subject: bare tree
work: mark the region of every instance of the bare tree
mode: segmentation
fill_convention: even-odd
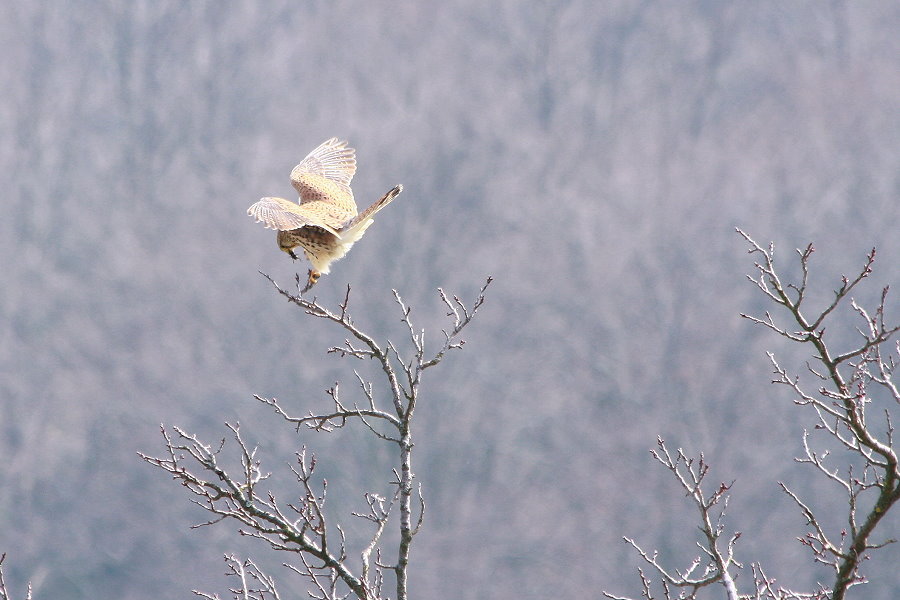
[[[6,557],[4,552],[0,557],[0,600],[12,600],[6,586],[2,565]],[[27,587],[26,600],[32,600],[32,590],[30,582]]]
[[[335,323],[349,334],[344,343],[327,350],[342,357],[376,360],[387,384],[389,402],[385,403],[373,384],[354,371],[364,402],[346,402],[337,383],[328,392],[332,405],[326,410],[296,416],[274,398],[256,397],[299,431],[329,432],[359,420],[374,437],[399,449],[397,463],[390,471],[393,494],[364,493],[365,509],[352,515],[370,523],[373,529],[356,562],[349,558],[345,529],[326,515],[327,482],[315,478],[317,459],[303,446],[296,454],[292,472],[300,491],[298,499],[284,503],[262,485],[272,475],[263,471],[255,448],[242,437],[239,424],[226,423],[240,459],[240,472],[229,471],[219,463],[226,441],[210,445],[178,427],[161,427],[168,453],[160,458],[141,454],[141,458],[173,475],[194,496],[191,500],[214,516],[200,527],[229,519],[239,522],[241,535],[262,539],[273,549],[294,553],[295,561],[283,565],[308,580],[311,597],[326,600],[343,598],[350,594],[362,600],[382,599],[386,572],[394,574],[397,600],[408,598],[408,570],[411,544],[423,521],[426,504],[420,486],[414,485],[413,461],[413,420],[424,372],[440,363],[448,351],[464,346],[460,335],[482,305],[490,277],[470,306],[438,289],[450,323],[435,351],[426,352],[425,331],[414,327],[410,309],[394,289],[394,297],[412,347],[411,356],[404,356],[392,341],[381,343],[356,325],[350,315],[350,286],[336,311],[301,296],[299,275],[296,294],[284,289],[264,274],[282,295],[309,315]],[[230,575],[239,581],[231,590],[235,598],[263,600],[279,598],[274,579],[251,560],[226,555]],[[382,535],[395,513],[399,536],[396,558],[388,559],[389,550],[383,546]],[[194,591],[199,596],[213,600],[219,596]]]
[[[778,484],[800,509],[810,530],[798,540],[810,550],[813,562],[828,567],[834,580],[830,587],[820,584],[817,590],[797,592],[775,584],[758,562],[751,563],[753,589],[740,594],[734,573],[743,567],[733,555],[740,531],[726,535],[724,520],[731,484],[721,483],[711,492],[703,487],[709,466],[702,453],[698,458],[688,457],[680,448],[673,457],[661,438],[652,456],[671,471],[700,513],[701,554],[681,570],[667,568],[659,561],[657,552],[646,552],[633,539],[624,538],[649,566],[649,575],[641,569],[642,598],[696,598],[701,589],[714,584],[724,585],[728,600],[743,598],[782,600],[842,600],[851,587],[867,582],[859,567],[870,552],[896,541],[876,538],[875,529],[900,498],[900,476],[892,416],[900,404],[900,391],[892,379],[900,351],[900,342],[889,343],[900,327],[886,324],[884,313],[889,289],[884,287],[874,310],[865,309],[849,295],[872,271],[876,253],[872,249],[855,278],[844,277],[826,307],[808,310],[810,260],[815,250],[811,244],[798,252],[801,271],[799,283],[784,282],[776,269],[774,244],[764,248],[738,228],[738,233],[750,244],[749,253],[757,258],[754,275],[749,277],[769,301],[781,308],[783,319],[767,311],[761,317],[740,315],[792,342],[812,345],[812,361],[802,376],[792,374],[778,363],[773,353],[768,353],[774,372],[773,382],[790,388],[794,404],[809,410],[813,427],[803,432],[803,455],[794,460],[812,466],[846,496],[846,512],[839,516],[821,514],[784,483]],[[825,332],[836,330],[837,308],[849,301],[850,310],[858,316],[857,341],[842,351],[834,350],[843,340]],[[844,452],[843,464],[834,465],[830,455],[833,448]],[[604,593],[609,599],[626,600],[620,596]],[[813,444],[813,435],[825,440]]]

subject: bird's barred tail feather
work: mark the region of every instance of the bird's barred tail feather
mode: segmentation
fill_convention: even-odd
[[[345,227],[341,230],[340,235],[341,239],[352,243],[358,240],[372,222],[375,214],[386,206],[403,191],[403,185],[397,185],[389,191],[379,200],[374,203],[357,216]]]

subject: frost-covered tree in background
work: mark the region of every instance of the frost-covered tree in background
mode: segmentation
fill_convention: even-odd
[[[397,600],[408,599],[408,572],[411,545],[424,520],[425,502],[421,486],[416,484],[412,464],[414,445],[413,420],[424,372],[440,363],[448,351],[464,346],[460,336],[483,303],[489,278],[470,307],[439,290],[440,299],[447,310],[449,325],[438,338],[436,351],[426,351],[425,331],[414,326],[410,309],[395,289],[393,293],[412,349],[408,354],[392,341],[380,342],[357,325],[350,313],[350,286],[342,302],[335,310],[303,297],[298,276],[296,293],[282,288],[270,279],[278,292],[310,316],[335,323],[349,335],[343,343],[327,350],[340,356],[377,362],[384,376],[379,386],[353,370],[361,400],[347,400],[338,383],[329,389],[330,407],[300,415],[276,399],[256,396],[257,400],[272,409],[298,432],[331,432],[352,422],[361,422],[368,434],[396,449],[396,464],[385,469],[389,475],[384,490],[359,492],[364,504],[353,516],[370,524],[371,534],[356,557],[351,555],[346,529],[327,509],[327,480],[316,478],[317,457],[303,445],[296,453],[290,470],[300,492],[293,498],[276,497],[266,481],[274,475],[264,470],[255,445],[245,439],[238,424],[226,423],[234,444],[209,444],[179,427],[163,428],[167,453],[161,457],[141,455],[146,461],[172,474],[193,495],[192,501],[213,515],[203,526],[229,520],[240,523],[240,535],[264,540],[272,549],[290,553],[283,566],[308,580],[309,596],[323,600],[345,598],[349,593],[361,600],[375,600],[385,597],[386,575],[394,577]],[[279,597],[274,576],[264,572],[256,561],[226,554],[229,573],[237,582],[229,589],[235,598],[261,600]],[[384,541],[390,522],[397,527],[396,546]],[[239,458],[234,468],[227,466],[230,450]],[[219,596],[197,591],[196,595],[213,600]],[[330,456],[326,458],[339,464],[348,457]]]
[[[757,258],[754,275],[749,277],[779,312],[742,316],[792,342],[809,346],[811,359],[799,375],[789,371],[769,352],[775,383],[785,386],[792,392],[794,405],[808,412],[810,427],[803,432],[803,454],[794,460],[815,468],[845,499],[843,514],[827,514],[816,507],[815,499],[803,498],[782,481],[778,484],[804,515],[808,531],[797,539],[809,550],[811,561],[828,569],[829,577],[814,590],[796,591],[784,587],[766,574],[764,560],[749,563],[750,576],[742,582],[737,575],[745,565],[738,561],[736,546],[742,532],[728,532],[724,520],[732,483],[723,482],[711,487],[705,483],[710,465],[703,453],[692,457],[679,448],[673,453],[660,437],[651,456],[673,474],[681,488],[699,512],[699,554],[680,568],[667,566],[656,551],[647,552],[633,538],[624,538],[648,565],[648,571],[640,570],[641,598],[695,598],[710,586],[723,585],[729,600],[744,598],[780,600],[842,600],[852,587],[867,582],[862,567],[870,553],[896,541],[878,534],[878,527],[900,498],[900,471],[894,437],[894,423],[900,404],[900,390],[892,378],[900,356],[900,342],[893,340],[900,327],[886,323],[888,287],[884,287],[874,308],[865,308],[850,295],[872,272],[876,253],[873,249],[854,278],[844,277],[828,302],[819,308],[810,307],[809,269],[814,250],[812,243],[798,252],[801,274],[798,282],[788,282],[776,268],[774,243],[764,248],[743,231],[737,230],[750,246],[749,253]],[[856,342],[847,347],[839,337],[830,334],[843,326],[839,309],[847,304],[856,317]],[[621,600],[626,598],[605,592],[606,597]]]

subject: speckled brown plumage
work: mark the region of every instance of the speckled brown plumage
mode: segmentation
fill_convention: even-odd
[[[371,224],[373,216],[402,191],[402,186],[398,185],[359,215],[350,185],[356,170],[355,149],[347,147],[347,142],[332,138],[319,145],[291,171],[291,182],[299,194],[299,203],[294,203],[282,198],[264,197],[248,209],[248,213],[269,228],[278,230],[277,240],[279,248],[295,259],[294,247],[301,247],[311,264],[307,289],[317,282],[320,275],[329,273],[331,263],[343,257]]]

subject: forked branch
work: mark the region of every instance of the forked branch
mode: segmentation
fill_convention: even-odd
[[[753,592],[739,594],[730,567],[742,568],[734,558],[734,545],[741,533],[734,533],[725,544],[721,539],[729,484],[722,483],[715,491],[704,493],[702,484],[708,470],[703,454],[691,459],[680,450],[673,456],[660,439],[652,456],[672,473],[700,512],[701,554],[682,570],[665,568],[656,552],[647,552],[629,537],[625,539],[651,569],[651,576],[641,570],[642,599],[654,599],[653,574],[660,579],[661,598],[670,599],[677,589],[677,598],[695,598],[700,589],[721,581],[730,600],[741,598],[776,600],[842,600],[851,587],[866,581],[859,568],[870,552],[896,541],[892,539],[873,540],[875,529],[900,499],[900,480],[892,414],[900,403],[900,392],[892,379],[900,352],[900,342],[889,345],[900,329],[900,325],[888,325],[885,318],[888,290],[885,286],[874,310],[865,309],[849,295],[872,273],[876,251],[868,252],[859,271],[852,277],[842,277],[830,300],[819,311],[809,309],[810,262],[815,250],[812,244],[797,250],[802,274],[798,282],[786,282],[776,270],[774,244],[763,247],[744,232],[738,232],[750,246],[749,253],[757,258],[754,275],[747,278],[786,315],[785,322],[767,310],[762,316],[741,315],[793,342],[811,345],[813,364],[808,363],[803,376],[791,374],[769,352],[775,383],[791,389],[795,405],[812,410],[813,426],[803,434],[804,454],[795,461],[810,465],[840,489],[846,498],[847,513],[836,519],[816,514],[814,506],[781,482],[781,488],[799,508],[810,530],[798,540],[811,551],[813,561],[833,570],[834,582],[831,588],[820,585],[810,592],[798,592],[775,585],[759,564],[751,564]],[[857,341],[842,351],[834,351],[835,344],[847,342],[825,332],[841,328],[827,326],[839,317],[840,306],[849,304],[849,316],[861,319]],[[850,454],[843,466],[833,466],[832,447]],[[824,450],[814,448],[809,430],[826,438]],[[626,599],[606,593],[608,598]],[[839,535],[828,533],[837,528]],[[806,383],[811,377],[813,388]]]
[[[732,566],[741,568],[734,558],[734,547],[742,533],[735,532],[724,542],[722,538],[725,531],[724,518],[728,503],[728,493],[733,483],[719,483],[712,492],[703,491],[703,483],[709,471],[709,466],[701,453],[698,458],[688,457],[680,447],[673,456],[662,438],[657,437],[657,448],[651,451],[653,458],[671,472],[698,511],[703,539],[696,544],[700,552],[687,566],[679,570],[667,568],[660,562],[657,551],[647,552],[631,538],[624,537],[624,542],[629,543],[660,578],[663,598],[670,599],[672,589],[682,590],[677,598],[694,599],[702,588],[718,583],[724,586],[727,600],[738,600],[739,596],[731,571]],[[652,579],[640,570],[643,591],[642,598],[652,599]],[[605,596],[614,600],[631,600],[630,598],[613,595],[604,591]]]
[[[390,469],[390,493],[364,492],[367,509],[351,515],[372,524],[373,531],[355,563],[349,559],[343,528],[326,514],[327,480],[315,480],[316,457],[302,448],[290,468],[300,492],[298,499],[284,504],[261,486],[271,475],[263,471],[255,448],[245,443],[238,425],[228,425],[239,462],[238,469],[226,468],[221,462],[226,440],[212,446],[177,427],[162,427],[167,453],[163,458],[139,454],[147,462],[168,472],[191,493],[191,500],[213,516],[197,526],[208,526],[227,519],[240,523],[239,535],[261,539],[274,549],[293,553],[297,560],[284,566],[309,580],[309,596],[323,600],[335,600],[351,594],[362,600],[381,599],[386,572],[395,574],[397,600],[406,600],[411,542],[423,523],[425,508],[421,487],[414,485],[412,419],[419,394],[422,372],[440,363],[449,350],[464,346],[460,335],[482,305],[489,278],[470,307],[439,290],[440,299],[448,307],[451,326],[444,330],[444,340],[430,355],[425,348],[425,331],[416,329],[411,318],[412,311],[395,289],[394,297],[413,348],[412,355],[404,357],[390,340],[382,343],[356,325],[350,314],[350,286],[338,307],[333,309],[303,297],[298,275],[296,292],[285,290],[264,274],[280,294],[309,315],[338,324],[348,336],[342,344],[329,348],[328,353],[358,359],[375,359],[385,375],[387,394],[379,394],[374,383],[353,370],[362,400],[349,402],[342,397],[339,381],[326,391],[331,403],[326,410],[311,410],[298,416],[277,399],[254,396],[299,432],[331,432],[357,420],[378,439],[398,447],[398,463]],[[253,561],[227,556],[228,574],[240,582],[230,590],[236,599],[278,599],[274,579],[263,573]],[[383,533],[394,518],[400,536],[395,561],[386,562]],[[194,592],[203,598],[218,598],[199,592]],[[412,504],[417,494],[417,512]]]
[[[808,504],[783,484],[782,488],[797,504],[812,530],[799,540],[810,549],[816,562],[829,566],[835,572],[835,581],[827,596],[836,600],[843,599],[849,588],[865,581],[859,569],[867,553],[894,540],[871,541],[871,537],[879,523],[900,498],[900,473],[896,449],[893,444],[892,412],[900,401],[900,394],[892,379],[897,353],[884,350],[900,328],[886,324],[884,317],[889,288],[884,288],[872,314],[849,296],[872,273],[876,255],[875,248],[867,254],[860,270],[852,277],[843,276],[830,302],[818,311],[801,307],[807,288],[810,261],[814,251],[813,245],[798,251],[802,274],[800,284],[783,284],[776,270],[774,245],[764,248],[739,228],[738,232],[750,246],[748,253],[761,258],[755,263],[756,277],[748,277],[772,300],[787,311],[787,324],[781,325],[767,312],[764,317],[742,316],[756,323],[761,324],[792,341],[814,346],[813,358],[819,365],[807,368],[816,383],[815,391],[808,390],[799,376],[789,374],[770,353],[776,383],[792,389],[795,404],[810,408],[814,411],[815,431],[829,435],[838,447],[854,456],[843,470],[826,463],[829,451],[817,452],[811,448],[808,432],[804,434],[804,455],[797,462],[810,464],[845,492],[848,507],[839,541],[829,538],[823,521]],[[837,317],[837,309],[849,299],[850,310],[862,320],[857,344],[840,352],[833,350],[836,341],[826,337],[827,323]],[[894,404],[883,405],[881,423],[869,414],[870,407],[881,404],[871,392],[873,385],[887,391]],[[857,475],[852,466],[855,462],[864,465]]]
[[[3,563],[6,557],[6,553],[3,553],[0,557],[0,600],[12,600],[7,589],[3,571]],[[26,600],[32,600],[32,588],[30,582],[27,587]]]

